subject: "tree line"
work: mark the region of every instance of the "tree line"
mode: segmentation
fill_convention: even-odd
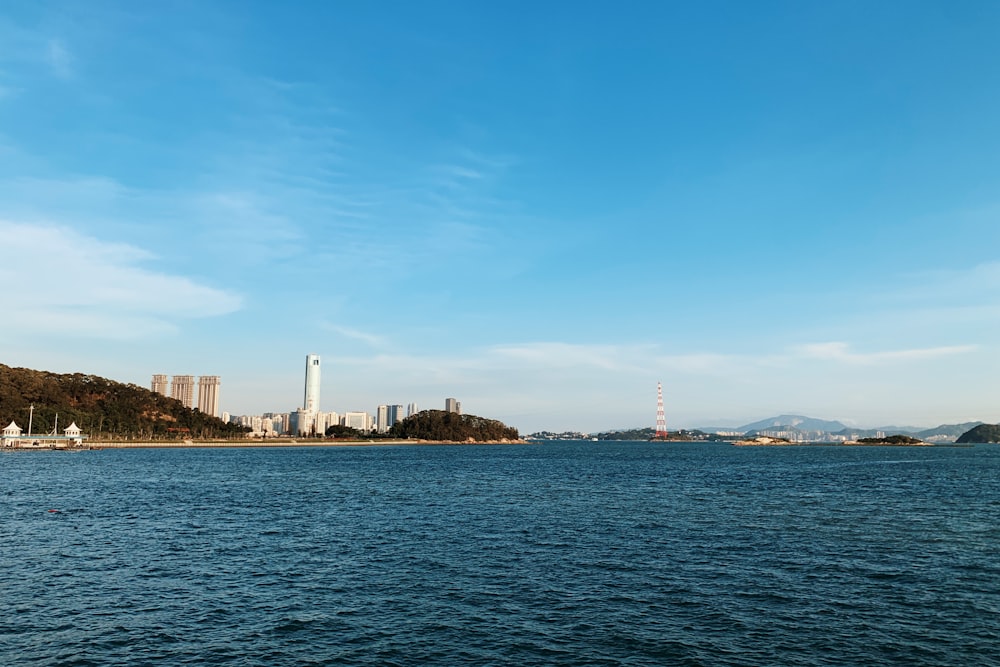
[[[0,429],[14,421],[27,433],[30,409],[34,406],[31,428],[34,434],[50,433],[55,428],[57,417],[59,433],[74,421],[88,437],[95,439],[181,439],[192,438],[207,439],[242,437],[247,429],[184,406],[180,401],[132,384],[119,383],[96,375],[78,374],[61,374],[22,368],[13,368],[0,363]]]
[[[487,441],[518,440],[519,434],[516,428],[510,427],[497,420],[439,410],[425,410],[399,421],[390,428],[388,433],[389,437],[402,439],[411,438],[429,440],[461,442],[472,440],[479,442]]]

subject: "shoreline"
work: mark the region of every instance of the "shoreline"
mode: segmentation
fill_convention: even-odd
[[[66,447],[7,447],[3,451],[82,451],[108,449],[133,449],[218,448],[222,449],[241,448],[297,448],[320,447],[362,447],[385,446],[417,446],[426,445],[441,446],[474,445],[492,446],[501,445],[526,445],[532,443],[522,440],[494,441],[446,441],[411,439],[397,440],[328,440],[316,441],[289,439],[276,439],[272,441],[196,440],[174,441],[89,441],[82,446]]]

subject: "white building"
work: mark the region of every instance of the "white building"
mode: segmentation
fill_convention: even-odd
[[[0,436],[0,447],[9,448],[19,447],[28,448],[47,448],[62,449],[68,447],[81,447],[85,438],[80,429],[74,422],[64,429],[64,435],[34,435],[24,436],[22,430],[13,420],[2,432]]]
[[[369,432],[371,429],[372,416],[367,413],[358,411],[356,412],[346,412],[344,416],[344,426],[363,432]]]
[[[22,429],[13,421],[5,428],[4,428],[0,437],[0,443],[4,447],[12,447],[19,446],[22,433]]]
[[[172,379],[170,392],[170,396],[175,399],[180,400],[185,407],[190,408],[194,408],[194,376],[188,375],[175,375]]]
[[[311,413],[315,413],[319,411],[320,403],[320,387],[321,383],[320,370],[320,356],[313,354],[308,354],[306,360],[305,388],[302,408],[306,411]]]
[[[203,414],[207,414],[215,417],[219,417],[219,389],[221,382],[219,376],[200,376],[198,384],[198,408]]]
[[[315,414],[309,411],[302,409],[289,414],[290,420],[288,431],[292,436],[311,436],[315,431]]]
[[[151,391],[158,394],[165,396],[167,395],[168,387],[168,376],[164,374],[155,374],[152,376],[151,387]]]

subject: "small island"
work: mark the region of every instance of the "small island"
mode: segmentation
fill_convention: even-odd
[[[796,444],[785,438],[777,437],[759,436],[754,438],[734,441],[732,445],[739,446],[792,446]]]
[[[931,446],[931,444],[921,440],[905,435],[893,435],[886,437],[872,437],[860,438],[855,441],[848,441],[843,444],[847,445],[863,445],[886,446]]]
[[[933,446],[932,444],[918,439],[903,435],[894,435],[886,437],[869,437],[833,443],[811,443],[793,442],[785,438],[760,436],[754,438],[734,441],[732,445],[739,446],[812,446],[823,445],[846,446]]]

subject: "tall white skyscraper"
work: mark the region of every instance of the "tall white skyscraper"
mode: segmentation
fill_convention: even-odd
[[[445,411],[453,413],[461,414],[461,402],[454,398],[445,398]]]
[[[303,406],[303,410],[307,412],[314,413],[319,411],[320,399],[320,359],[319,355],[309,354],[306,360],[305,387]]]
[[[198,408],[202,413],[217,417],[219,416],[219,389],[221,382],[219,376],[200,376],[198,384]]]
[[[406,416],[409,417],[417,413],[418,411],[416,403],[409,403],[407,407],[407,412]]]

